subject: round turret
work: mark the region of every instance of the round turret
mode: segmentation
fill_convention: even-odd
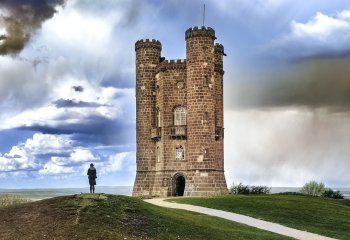
[[[151,195],[151,189],[148,187],[154,182],[154,174],[151,173],[155,170],[156,147],[155,143],[151,138],[151,129],[155,122],[156,99],[153,93],[155,90],[155,73],[160,61],[161,51],[161,43],[156,40],[144,39],[146,40],[140,40],[135,43],[136,59],[136,121],[137,129],[136,127],[137,150],[136,158],[137,164],[137,174],[133,191],[133,195],[138,196]]]
[[[187,29],[185,33],[185,40],[192,37],[208,37],[213,39],[214,40],[216,39],[215,34],[215,30],[210,27],[206,27],[202,26],[203,27],[195,27]]]
[[[214,143],[215,127],[214,123],[215,115],[215,94],[213,90],[214,66],[214,49],[215,31],[209,27],[194,27],[187,30],[185,34],[186,42],[187,74],[187,99],[188,113],[187,117],[188,133],[188,155],[189,167],[195,170],[200,169],[215,168],[215,152]]]

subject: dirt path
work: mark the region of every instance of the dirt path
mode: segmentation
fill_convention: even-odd
[[[208,215],[222,218],[240,223],[282,235],[291,237],[296,239],[303,240],[335,240],[335,239],[308,232],[295,229],[283,226],[279,224],[261,220],[247,216],[219,210],[208,208],[191,205],[168,202],[164,201],[164,198],[157,198],[153,199],[148,199],[144,201],[156,205],[164,207],[180,209],[196,212]]]

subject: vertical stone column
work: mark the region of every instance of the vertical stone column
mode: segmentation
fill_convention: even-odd
[[[187,75],[187,145],[186,158],[188,162],[188,172],[186,181],[185,194],[187,196],[209,195],[221,193],[227,190],[223,169],[218,167],[221,165],[218,161],[224,161],[216,159],[215,126],[215,114],[216,96],[214,76],[215,60],[215,49],[214,45],[215,35],[215,31],[211,28],[201,28],[195,27],[187,30],[185,34],[186,42]]]
[[[161,54],[161,44],[159,41],[146,39],[147,40],[140,40],[135,43],[136,59],[136,128],[137,150],[136,158],[137,168],[135,183],[134,182],[133,196],[148,196],[152,195],[152,189],[155,175],[156,155],[156,144],[151,138],[151,130],[152,126],[155,126],[156,116],[155,79],[155,70],[158,65]]]
[[[223,99],[223,76],[224,72],[223,67],[223,56],[225,56],[224,49],[223,45],[217,43],[215,44],[214,57],[215,57],[214,62],[214,69],[215,101],[215,112],[216,116],[215,123],[217,131],[216,134],[216,141],[215,145],[216,157],[219,169],[224,169],[224,132]]]

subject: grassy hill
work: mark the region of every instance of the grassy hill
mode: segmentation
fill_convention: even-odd
[[[170,200],[180,203],[184,203],[201,206],[233,212],[277,223],[294,228],[344,240],[350,240],[350,200],[339,200],[297,195],[225,195],[225,196],[206,198],[179,198]]]
[[[257,239],[291,239],[282,236],[225,220],[189,212],[158,207],[144,202],[136,198],[121,196],[98,194],[82,194],[71,196],[60,197],[34,202],[21,204],[0,208],[0,239],[124,239],[184,239],[199,240],[210,239]]]

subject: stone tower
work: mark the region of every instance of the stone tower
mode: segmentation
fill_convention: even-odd
[[[221,44],[215,43],[215,31],[209,27],[195,27],[187,30],[185,34],[186,46],[186,60],[166,60],[161,57],[161,42],[154,40],[140,40],[135,43],[136,59],[136,90],[137,160],[137,172],[133,191],[133,195],[146,197],[151,196],[204,196],[220,194],[227,192],[227,188],[224,173],[224,161],[223,146],[224,142],[223,119],[223,63],[224,49]]]

